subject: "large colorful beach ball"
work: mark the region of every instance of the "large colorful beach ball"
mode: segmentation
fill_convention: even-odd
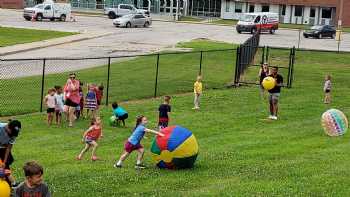
[[[10,197],[11,191],[11,189],[9,185],[6,181],[0,179],[0,197]]]
[[[344,113],[339,110],[335,109],[330,109],[323,113],[321,121],[322,123],[322,125],[326,134],[330,136],[339,136],[345,134],[348,128],[348,121]]]
[[[272,77],[265,77],[262,82],[262,86],[265,88],[263,89],[270,90],[274,88],[276,84],[276,80]]]
[[[152,156],[156,164],[160,168],[175,169],[192,168],[196,160],[198,153],[198,144],[196,139],[192,132],[185,128],[178,126],[168,126],[160,131],[166,136],[160,137],[162,136],[156,136],[152,144],[151,148]]]

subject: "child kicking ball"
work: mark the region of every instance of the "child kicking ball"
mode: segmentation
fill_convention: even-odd
[[[120,158],[118,162],[114,164],[115,169],[116,168],[120,168],[122,167],[122,163],[130,154],[132,152],[135,150],[138,152],[137,161],[135,167],[135,168],[140,169],[146,168],[145,167],[142,163],[142,161],[144,153],[144,149],[142,145],[140,143],[144,136],[146,132],[148,133],[152,133],[163,137],[165,135],[161,133],[147,128],[146,127],[148,121],[146,117],[141,115],[141,116],[137,117],[136,121],[136,125],[131,136],[129,137],[124,146],[124,151]]]

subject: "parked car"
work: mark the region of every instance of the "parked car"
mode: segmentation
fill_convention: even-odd
[[[305,38],[313,37],[316,38],[320,39],[326,37],[335,38],[336,32],[336,30],[334,26],[327,25],[323,25],[321,26],[313,26],[308,30],[306,30],[303,34]]]
[[[259,30],[263,31],[267,31],[271,33],[272,35],[277,30],[279,26],[279,22],[278,15],[277,13],[265,12],[259,12],[257,13],[246,13],[242,15],[236,26],[236,29],[238,33],[247,32],[254,33]]]
[[[133,27],[148,27],[152,24],[152,20],[151,17],[143,15],[144,14],[128,14],[113,20],[113,25],[115,25],[117,27],[124,27],[128,28]]]
[[[24,8],[24,10],[23,17],[27,20],[36,19],[34,20],[40,21],[44,19],[49,19],[52,21],[56,20],[54,19],[58,19],[61,21],[65,21],[67,17],[71,17],[71,5],[68,3],[55,3],[51,1],[46,1],[42,4],[39,4],[31,8]]]
[[[136,8],[134,5],[128,4],[120,4],[115,8],[105,8],[104,10],[104,14],[108,16],[110,19],[114,19],[125,15],[132,14],[142,14],[148,16],[150,16],[150,12],[148,10],[140,9]]]

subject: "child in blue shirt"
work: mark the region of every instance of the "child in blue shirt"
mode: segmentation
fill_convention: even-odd
[[[117,119],[116,120],[118,124],[120,120],[121,121],[122,121],[124,128],[125,126],[125,121],[128,117],[128,115],[127,111],[125,111],[122,107],[118,106],[118,104],[119,103],[115,102],[113,104],[112,102],[113,113],[114,115]]]
[[[137,117],[136,121],[136,125],[131,136],[129,137],[124,146],[124,151],[119,160],[113,167],[120,168],[122,167],[122,163],[130,154],[132,152],[135,150],[138,152],[137,161],[135,167],[135,168],[142,169],[146,167],[142,164],[142,161],[144,153],[144,149],[142,145],[140,143],[144,136],[146,132],[148,133],[152,133],[163,137],[165,135],[161,133],[150,129],[149,129],[145,127],[148,122],[147,118],[146,117],[141,115],[141,116]]]

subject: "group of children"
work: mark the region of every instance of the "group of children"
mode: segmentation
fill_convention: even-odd
[[[74,114],[76,119],[78,119],[81,117],[88,118],[92,117],[96,117],[97,111],[102,102],[104,86],[103,85],[87,84],[87,93],[84,97],[83,88],[83,83],[79,82],[80,83],[79,90],[80,102],[75,108]],[[68,108],[65,104],[66,97],[66,93],[61,86],[55,86],[49,89],[47,94],[44,99],[44,103],[47,109],[47,122],[50,127],[52,123],[55,116],[55,121],[57,125],[60,125],[62,121],[62,116],[67,112]],[[86,113],[84,117],[84,109],[86,109]]]
[[[117,162],[113,166],[117,168],[121,168],[124,160],[129,156],[131,152],[136,151],[138,152],[135,168],[142,169],[146,167],[142,163],[144,153],[144,149],[142,145],[141,146],[141,141],[144,137],[145,133],[152,133],[159,136],[164,136],[160,131],[162,129],[168,126],[170,118],[171,107],[170,103],[171,97],[166,95],[162,104],[158,108],[159,115],[158,118],[158,131],[147,128],[148,118],[142,115],[141,115],[136,118],[136,123],[132,133],[130,137],[126,141],[124,145],[124,151]],[[96,155],[97,141],[103,136],[102,131],[101,119],[98,117],[92,119],[90,126],[88,130],[84,132],[83,136],[82,141],[85,145],[78,156],[76,158],[77,160],[81,160],[85,152],[89,150],[91,147],[93,148],[92,153],[91,160],[94,161],[98,159]],[[128,114],[126,110],[120,106],[115,101],[112,105],[113,114],[115,117],[115,121],[124,123],[123,124],[125,127],[125,121],[128,117]],[[200,109],[200,99],[202,92],[202,87],[201,76],[198,76],[196,81],[194,84],[194,109]]]

